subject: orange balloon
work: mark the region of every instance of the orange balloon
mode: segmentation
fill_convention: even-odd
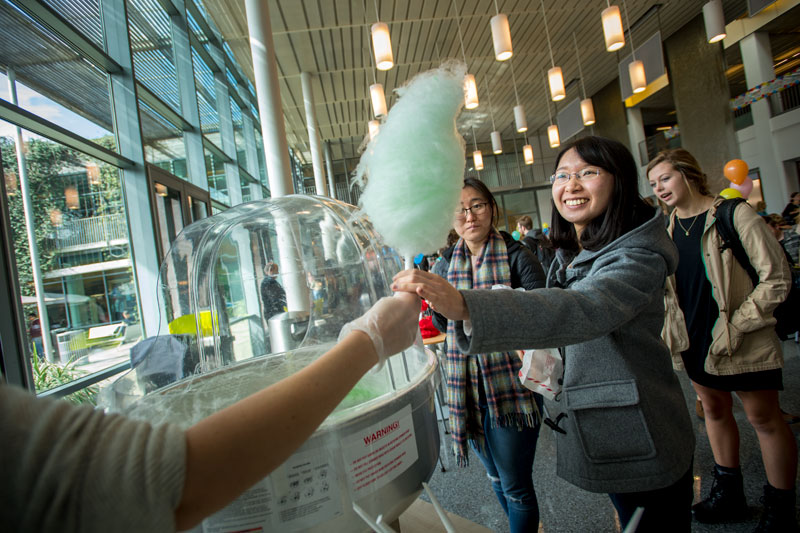
[[[747,163],[739,159],[734,159],[726,162],[724,169],[724,175],[728,180],[737,185],[741,185],[746,179],[748,172],[748,167]]]

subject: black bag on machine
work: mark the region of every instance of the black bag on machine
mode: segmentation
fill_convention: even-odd
[[[734,198],[723,201],[716,210],[716,228],[723,242],[720,248],[720,253],[729,247],[735,258],[748,274],[754,286],[759,282],[758,276],[749,259],[734,225],[734,210],[739,203],[746,202],[743,198]],[[779,338],[783,340],[788,338],[800,329],[800,291],[792,285],[786,299],[774,310],[773,314],[777,321],[775,328]],[[791,263],[787,253],[787,260]]]

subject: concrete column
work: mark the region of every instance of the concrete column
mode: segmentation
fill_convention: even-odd
[[[293,193],[291,169],[280,94],[279,81],[275,57],[268,3],[260,0],[246,0],[245,2],[256,89],[270,190],[272,198]]]
[[[332,161],[330,146],[330,142],[325,140],[324,147],[324,151],[326,170],[328,178],[328,182],[329,194],[332,199],[337,199],[336,191],[335,186],[335,178]]]
[[[770,212],[779,212],[788,201],[791,187],[783,163],[779,159],[774,149],[775,145],[771,128],[771,115],[768,98],[750,104],[756,141],[758,148],[758,160],[754,162],[748,161],[749,166],[757,166],[760,172],[762,194]],[[739,43],[743,61],[747,86],[751,88],[775,78],[769,35],[764,32],[755,32],[743,38]]]
[[[329,196],[325,179],[325,173],[322,161],[323,161],[320,137],[318,130],[316,114],[314,107],[314,100],[311,76],[310,72],[301,72],[301,78],[302,90],[304,102],[309,141],[312,159],[312,164],[317,195],[325,196]]]
[[[635,107],[626,109],[626,114],[628,121],[627,128],[631,151],[638,168],[638,185],[639,193],[644,196],[652,195],[652,191],[649,186],[645,175],[645,168],[648,162],[642,160],[639,145],[645,141],[645,135],[641,110]]]
[[[716,192],[727,186],[728,182],[723,175],[724,164],[729,160],[739,157],[739,148],[733,124],[733,117],[730,105],[730,93],[725,73],[723,49],[721,43],[711,44],[707,42],[702,15],[699,15],[665,41],[666,55],[668,59],[671,85],[680,129],[682,146],[694,155],[709,178],[711,192]]]

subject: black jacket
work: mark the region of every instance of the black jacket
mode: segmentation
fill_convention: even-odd
[[[527,247],[523,245],[506,232],[500,231],[507,248],[509,260],[511,288],[522,288],[529,290],[546,287],[546,276],[541,264],[535,254]],[[431,272],[446,279],[454,247],[450,247],[443,252],[440,260],[435,263]],[[432,316],[433,324],[439,331],[446,332],[447,328],[447,319],[441,314],[434,312]]]

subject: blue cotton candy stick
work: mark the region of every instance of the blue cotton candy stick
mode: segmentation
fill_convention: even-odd
[[[388,114],[377,136],[368,143],[356,170],[356,180],[365,185],[360,200],[360,205],[387,244],[409,259],[419,253],[430,254],[444,246],[453,222],[453,214],[458,207],[465,165],[465,144],[456,127],[456,120],[464,101],[463,82],[467,67],[461,62],[450,62],[438,68],[419,74],[397,91],[399,98]]]

